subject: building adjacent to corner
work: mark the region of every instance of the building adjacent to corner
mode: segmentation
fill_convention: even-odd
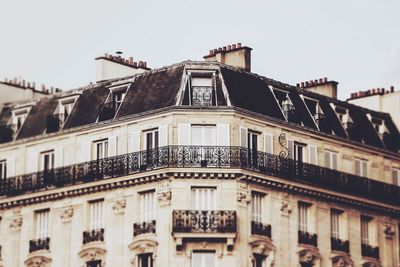
[[[127,77],[106,79],[77,90],[56,93],[31,102],[10,104],[1,112],[0,151],[0,226],[1,266],[76,266],[89,267],[110,266],[139,267],[162,266],[219,267],[225,266],[254,267],[395,266],[399,265],[400,181],[400,134],[389,115],[337,100],[333,93],[337,84],[323,79],[307,86],[293,86],[249,72],[251,48],[237,44],[210,51],[206,61],[188,61],[153,70],[147,69]],[[318,85],[332,96],[319,94]],[[107,57],[107,65],[116,59]]]

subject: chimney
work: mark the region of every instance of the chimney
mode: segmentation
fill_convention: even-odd
[[[223,64],[229,65],[251,72],[251,52],[252,48],[246,46],[242,46],[241,42],[236,44],[234,44],[221,47],[209,51],[209,54],[203,57],[207,61],[215,61],[219,62]]]
[[[309,91],[323,95],[336,99],[337,97],[337,88],[338,82],[334,81],[328,81],[328,78],[324,77],[325,78],[321,78],[308,81],[300,83],[302,88],[308,91]]]

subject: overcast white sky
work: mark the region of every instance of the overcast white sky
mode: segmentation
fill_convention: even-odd
[[[147,60],[149,68],[159,67],[187,60],[200,60],[210,49],[237,42],[252,47],[252,71],[262,75],[292,84],[302,81],[325,77],[339,82],[339,98],[345,99],[354,91],[393,86],[400,90],[400,0],[343,0],[327,1],[323,0],[237,1],[188,1],[160,1],[50,0],[23,1],[19,0],[0,0],[0,79],[18,77],[67,90],[82,86],[95,79],[95,57],[120,50],[124,52],[124,57],[133,56],[135,60]]]

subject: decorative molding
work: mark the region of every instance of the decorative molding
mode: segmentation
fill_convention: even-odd
[[[72,206],[67,206],[69,207],[66,207],[61,211],[60,218],[63,223],[71,222],[73,215],[74,211]]]
[[[157,193],[157,198],[161,207],[170,205],[172,197],[172,194],[170,182],[171,181],[167,180],[159,183]]]
[[[335,267],[352,267],[355,265],[348,254],[342,254],[340,255],[333,256],[331,259],[332,261],[332,266]]]
[[[146,253],[151,253],[154,261],[157,255],[157,250],[158,242],[154,239],[137,239],[128,246],[128,247],[132,252],[133,254],[131,260],[131,264],[136,267],[136,261],[137,255],[143,254]]]
[[[292,210],[292,208],[290,204],[286,201],[281,201],[280,209],[282,213],[282,215],[287,216],[289,216]]]
[[[319,253],[318,249],[314,248],[303,248],[298,252],[299,256],[299,261],[300,265],[313,266],[319,266],[319,261],[321,257],[320,253]]]
[[[384,230],[383,231],[385,235],[386,238],[389,239],[393,239],[393,236],[394,238],[396,232],[395,230],[395,226],[391,224],[387,223],[383,225]]]
[[[247,184],[238,182],[240,183],[237,183],[237,200],[240,204],[247,205],[250,201],[251,203],[251,191],[248,186]]]
[[[350,154],[342,154],[342,159],[347,160],[352,160],[355,158]]]
[[[17,215],[17,216],[13,218],[10,224],[10,227],[13,232],[19,231],[21,230],[22,222],[23,224],[23,219],[21,215]]]
[[[102,246],[104,245],[98,245],[91,243],[93,244],[84,245],[82,249],[78,254],[81,259],[82,265],[80,266],[84,267],[86,266],[86,262],[91,261],[97,260],[101,260],[101,267],[105,267],[106,265],[105,261],[106,257],[106,249]]]
[[[126,204],[126,200],[123,198],[121,199],[115,200],[113,204],[112,208],[115,214],[123,214],[125,211]]]
[[[24,262],[27,267],[49,267],[51,264],[52,259],[50,257],[49,253],[46,252],[45,255],[42,253],[31,253],[26,261]]]

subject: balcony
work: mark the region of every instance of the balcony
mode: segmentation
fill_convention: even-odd
[[[88,231],[84,231],[83,234],[83,243],[84,245],[88,243],[100,241],[101,242],[105,241],[104,240],[104,229],[102,228],[100,229],[92,230]]]
[[[42,239],[30,240],[29,243],[29,253],[30,253],[41,250],[49,250],[50,244],[50,238],[44,238],[46,239]]]
[[[281,178],[291,182],[297,182],[320,188],[373,200],[388,204],[397,205],[400,198],[400,187],[398,186],[330,169],[293,160],[262,152],[239,147],[197,146],[166,146],[160,148],[126,154],[67,166],[44,172],[37,172],[8,178],[0,184],[0,195],[10,196],[22,194],[28,192],[33,192],[52,187],[59,187],[95,181],[163,168],[239,168]]]
[[[361,248],[362,256],[365,257],[375,258],[375,259],[379,260],[379,247],[372,247],[371,245],[367,244],[361,244]]]
[[[347,253],[349,253],[349,242],[348,240],[344,241],[340,239],[332,237],[331,238],[331,250],[334,251],[339,251]]]
[[[271,238],[271,225],[265,225],[259,222],[252,221],[251,224],[251,234],[254,235],[258,235],[265,236],[269,238]]]
[[[135,223],[133,226],[133,236],[136,237],[136,236],[148,233],[155,233],[156,231],[156,220],[151,220],[153,221],[139,223]]]
[[[318,246],[317,241],[317,234],[311,234],[307,232],[302,231],[298,231],[298,242],[299,244],[303,244],[310,245],[316,247]]]
[[[101,108],[98,119],[98,121],[102,121],[112,119],[114,118],[116,111],[118,107],[115,102],[109,102],[102,105]]]

